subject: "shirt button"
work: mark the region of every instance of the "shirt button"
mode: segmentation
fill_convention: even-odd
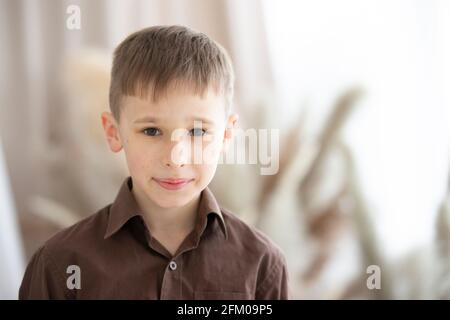
[[[169,268],[174,271],[175,269],[176,271],[177,265],[175,261],[171,261],[169,264]]]

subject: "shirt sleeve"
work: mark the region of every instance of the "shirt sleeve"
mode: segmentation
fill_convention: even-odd
[[[45,246],[39,248],[32,257],[26,269],[19,291],[19,300],[26,300],[30,299],[34,300],[47,299],[70,299],[69,293],[66,285],[66,281],[64,276],[50,258]]]
[[[289,279],[286,261],[282,253],[278,253],[272,255],[267,266],[265,276],[261,282],[257,286],[255,297],[255,300],[287,300],[291,298],[291,295],[288,283]]]

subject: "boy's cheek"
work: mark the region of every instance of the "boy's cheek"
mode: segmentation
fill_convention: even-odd
[[[132,149],[128,149],[126,152],[126,156],[128,164],[130,167],[136,170],[146,170],[148,166],[150,166],[154,161],[151,157],[152,153],[149,153],[148,150],[138,148],[134,148]]]
[[[203,188],[208,185],[213,178],[216,171],[217,165],[218,164],[203,164],[199,165],[195,165],[198,179],[197,183]]]

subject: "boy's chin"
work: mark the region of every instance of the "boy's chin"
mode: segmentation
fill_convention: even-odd
[[[182,207],[188,204],[197,196],[198,196],[200,192],[196,192],[192,190],[177,191],[159,190],[151,195],[154,203],[155,202],[159,207],[167,209],[172,208]]]
[[[179,196],[167,196],[162,199],[162,197],[161,197],[155,201],[157,205],[161,208],[167,209],[184,207],[185,206],[192,200],[191,197],[182,196],[178,195]]]

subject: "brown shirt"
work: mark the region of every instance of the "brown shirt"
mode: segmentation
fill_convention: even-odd
[[[19,293],[19,299],[288,299],[288,277],[285,259],[281,251],[275,244],[259,231],[249,226],[229,211],[220,208],[211,191],[207,188],[202,192],[195,229],[184,240],[173,257],[150,233],[145,224],[137,203],[131,191],[133,182],[129,176],[123,184],[114,202],[93,215],[58,233],[45,243],[33,256],[26,270]]]

